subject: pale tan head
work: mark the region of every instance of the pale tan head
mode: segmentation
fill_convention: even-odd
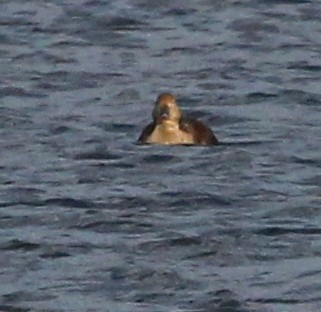
[[[159,95],[155,103],[155,106],[152,113],[154,121],[158,124],[167,123],[178,123],[181,117],[181,111],[177,104],[175,97],[172,94],[168,93],[164,93]]]

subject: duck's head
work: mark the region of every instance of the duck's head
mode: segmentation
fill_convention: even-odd
[[[181,117],[181,111],[177,104],[175,97],[172,94],[168,93],[164,93],[159,95],[155,103],[155,106],[152,113],[154,121],[158,124],[167,123],[178,123]]]

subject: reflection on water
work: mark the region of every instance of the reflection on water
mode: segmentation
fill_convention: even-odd
[[[319,311],[321,307],[319,292],[321,276],[320,261],[320,150],[319,31],[319,4],[308,1],[226,1],[220,3],[204,0],[191,2],[173,1],[95,1],[89,0],[57,2],[3,1],[0,5],[1,44],[0,51],[0,223],[1,275],[0,310],[13,311]],[[139,145],[136,141],[143,127],[150,119],[152,105],[157,94],[168,90],[177,96],[183,110],[209,124],[223,144],[213,147],[159,146]]]

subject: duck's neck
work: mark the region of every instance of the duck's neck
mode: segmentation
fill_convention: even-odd
[[[168,120],[164,121],[163,121],[155,126],[161,131],[168,132],[177,131],[179,128],[179,123],[177,121]]]

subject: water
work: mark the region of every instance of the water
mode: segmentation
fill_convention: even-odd
[[[166,1],[130,0],[28,1],[10,0],[0,4],[0,241],[0,311],[230,311],[321,311],[321,243],[320,96],[321,8],[318,1]],[[152,104],[160,92],[173,91],[184,110],[209,124],[223,144],[216,147],[143,146],[135,143],[141,131],[151,119]]]

